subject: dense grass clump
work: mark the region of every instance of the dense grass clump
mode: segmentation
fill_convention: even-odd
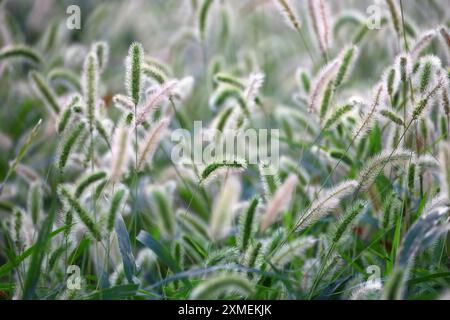
[[[0,299],[439,299],[447,294],[450,286],[450,96],[450,19],[446,1],[379,0],[379,28],[371,28],[366,9],[374,1],[204,0],[161,1],[79,1],[84,7],[81,30],[67,29],[65,2],[55,2],[50,12],[42,12],[35,1],[0,1],[1,30],[0,40]],[[210,136],[210,132],[259,133],[266,131],[278,144],[276,159],[254,159],[233,149],[220,154],[209,148],[211,141],[224,148],[227,136]],[[74,288],[67,277],[74,268],[80,271],[82,286]],[[248,151],[265,149],[263,145],[249,139]]]

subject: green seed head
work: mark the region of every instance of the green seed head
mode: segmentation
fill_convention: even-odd
[[[128,56],[126,60],[127,71],[126,80],[127,93],[132,100],[136,107],[139,103],[142,89],[142,71],[143,57],[144,53],[142,45],[139,43],[134,43],[130,46]]]

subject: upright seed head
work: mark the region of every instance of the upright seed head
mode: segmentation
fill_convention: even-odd
[[[219,194],[214,203],[209,228],[211,238],[216,241],[225,237],[229,233],[233,219],[233,209],[240,197],[241,191],[241,184],[238,178],[234,175],[229,175],[222,187]]]
[[[262,163],[259,166],[259,170],[261,178],[261,182],[263,187],[265,198],[267,200],[268,200],[273,196],[280,185],[280,178],[278,174],[272,165],[264,162],[260,162]]]
[[[326,45],[324,41],[324,37],[322,35],[322,30],[320,24],[319,26],[319,21],[322,17],[320,16],[318,11],[317,6],[318,1],[312,0],[308,0],[308,6],[310,22],[311,22],[313,31],[318,44],[319,49],[323,56],[326,52]]]
[[[23,250],[24,245],[24,241],[22,232],[23,224],[23,213],[21,209],[17,208],[14,211],[13,216],[14,238],[14,242],[17,250],[20,252]]]
[[[450,200],[450,146],[448,142],[441,142],[439,150],[440,150],[439,157],[439,162],[441,169],[441,179],[443,187],[443,191]]]
[[[289,0],[274,0],[274,3],[277,9],[283,17],[287,25],[289,26],[296,31],[300,31],[301,27],[301,23],[294,11],[291,4],[290,5]]]
[[[333,78],[338,70],[341,60],[337,59],[332,61],[323,68],[314,79],[309,99],[308,112],[317,112],[320,99],[324,91],[329,80]]]
[[[249,104],[252,105],[257,97],[258,93],[261,88],[263,84],[265,79],[265,75],[264,74],[259,72],[255,72],[255,73],[250,74],[249,78],[248,78],[246,86],[243,93],[244,97]]]
[[[102,237],[99,227],[90,216],[88,212],[83,208],[78,199],[76,199],[66,187],[61,184],[58,188],[58,193],[61,200],[67,204],[70,209],[76,212],[79,218],[92,235],[97,241],[101,241]]]
[[[325,46],[325,50],[328,51],[331,45],[331,37],[332,35],[330,29],[330,23],[329,18],[331,15],[329,8],[325,0],[319,0],[319,15],[321,23],[321,36],[323,40],[322,42],[323,42]]]
[[[307,209],[301,216],[296,224],[295,230],[298,231],[302,230],[312,224],[316,221],[334,210],[339,204],[342,198],[347,196],[357,187],[358,183],[354,180],[345,181],[330,189],[323,191],[321,195],[314,201],[311,204]]]
[[[144,53],[142,45],[136,42],[131,44],[126,61],[126,84],[127,92],[129,96],[132,100],[135,106],[139,104],[142,88],[142,66]]]
[[[419,87],[422,94],[431,86],[436,75],[440,72],[441,68],[441,62],[439,58],[433,55],[429,55],[421,58],[419,62]]]
[[[375,114],[376,116],[380,104],[383,100],[384,84],[378,84],[375,88],[374,96],[372,104],[367,112],[363,116],[354,128],[353,134],[352,136],[352,140],[356,140],[361,138],[365,132],[369,131],[372,127],[376,119]]]
[[[93,53],[90,53],[86,58],[84,65],[83,76],[83,94],[86,105],[87,112],[87,116],[89,127],[89,131],[93,133],[96,114],[96,109],[98,101],[98,84],[99,76],[97,56]]]
[[[390,68],[386,76],[386,82],[387,92],[391,100],[394,94],[395,88],[396,72],[395,68]]]
[[[298,68],[296,74],[296,78],[300,87],[304,89],[302,90],[306,93],[309,93],[311,85],[311,81],[310,76],[307,72],[307,71],[301,68]]]
[[[157,221],[161,230],[166,237],[173,237],[175,233],[175,228],[176,224],[175,217],[172,206],[173,201],[172,197],[173,193],[173,185],[169,183],[169,185],[152,187],[151,193],[151,197],[153,204],[154,211],[157,213]]]
[[[39,53],[27,46],[21,45],[9,45],[11,46],[6,46],[0,49],[0,61],[10,58],[20,58],[18,57],[24,58],[29,61],[33,63],[38,65],[42,63],[43,60]]]
[[[28,199],[27,208],[31,216],[33,223],[36,227],[39,220],[39,217],[41,213],[43,205],[43,200],[42,187],[40,182],[36,182],[32,183],[29,189],[28,195]]]
[[[401,32],[401,20],[399,12],[394,0],[386,0],[388,5],[389,10],[391,17],[391,21],[393,25],[394,29],[397,34],[398,37],[400,37],[402,33]]]
[[[324,92],[320,109],[319,117],[321,121],[324,119],[327,113],[332,99],[334,86],[334,82],[333,81],[329,81]]]
[[[110,171],[110,177],[111,181],[115,183],[120,182],[124,171],[128,163],[130,156],[130,126],[133,119],[133,114],[131,111],[129,114],[123,121],[116,130],[114,134],[112,146],[112,155]]]
[[[261,259],[263,245],[261,241],[257,241],[256,243],[257,244],[253,243],[247,249],[243,258],[243,263],[246,267],[251,268],[260,267]],[[252,277],[252,275],[249,276]]]
[[[409,55],[403,54],[399,55],[396,59],[396,63],[398,70],[399,75],[400,73],[400,78],[401,82],[405,83],[408,79],[410,75],[412,72],[412,65],[411,58]]]
[[[386,230],[389,226],[391,221],[391,217],[393,212],[398,210],[400,201],[399,202],[397,198],[395,192],[391,192],[388,196],[382,207],[383,217],[381,223],[382,223],[382,227]]]
[[[447,82],[441,76],[438,80],[436,85],[430,90],[423,95],[422,97],[417,103],[412,113],[412,121],[417,120],[421,118],[424,114],[424,110],[426,109],[429,104],[430,100],[436,95]]]
[[[136,125],[142,124],[146,119],[162,100],[166,98],[170,98],[172,94],[177,87],[179,83],[175,80],[171,81],[168,81],[161,86],[148,98],[142,111],[137,115],[136,120]]]

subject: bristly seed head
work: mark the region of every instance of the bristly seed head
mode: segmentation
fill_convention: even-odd
[[[132,100],[135,106],[139,104],[142,88],[142,66],[144,54],[143,48],[141,44],[135,42],[130,46],[128,55],[126,61],[126,83],[127,93]]]

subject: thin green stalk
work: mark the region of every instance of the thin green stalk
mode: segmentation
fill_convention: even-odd
[[[302,42],[314,66],[315,63],[315,60],[312,54],[305,38],[302,31],[300,30],[298,30],[298,35],[299,33]]]

